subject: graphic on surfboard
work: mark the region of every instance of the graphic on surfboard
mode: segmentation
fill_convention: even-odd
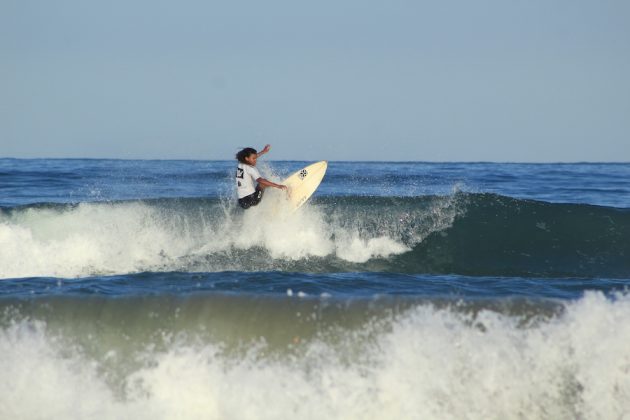
[[[295,210],[302,206],[312,195],[316,190],[320,184],[327,170],[327,161],[320,161],[307,166],[297,171],[285,179],[282,183],[289,188],[289,192],[287,195],[287,199],[289,202],[291,207]]]

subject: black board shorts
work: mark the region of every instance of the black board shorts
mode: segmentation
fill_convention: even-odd
[[[264,191],[257,186],[255,192],[249,195],[242,198],[238,199],[238,204],[244,209],[248,209],[249,207],[258,205],[262,199]]]

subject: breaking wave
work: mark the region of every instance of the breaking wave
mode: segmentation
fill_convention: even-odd
[[[0,209],[0,278],[40,277],[77,277],[144,272],[187,271],[276,271],[331,272],[367,271],[498,276],[628,278],[630,270],[630,210],[577,204],[558,204],[487,194],[456,193],[448,196],[393,197],[326,197],[316,200],[294,213],[286,209],[272,190],[261,205],[245,212],[222,199],[175,199],[71,204],[39,204]]]

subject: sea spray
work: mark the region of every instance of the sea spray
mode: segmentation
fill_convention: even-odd
[[[370,213],[343,204],[339,206],[313,203],[294,213],[283,206],[281,196],[270,194],[262,204],[245,212],[220,200],[165,200],[103,203],[83,203],[76,205],[30,206],[6,210],[0,214],[0,277],[7,278],[43,276],[72,277],[157,271],[224,271],[233,269],[256,270],[282,270],[294,264],[303,265],[313,259],[326,259],[337,265],[364,263],[375,258],[385,258],[407,252],[429,232],[444,229],[452,223],[456,209],[447,197],[414,209],[414,203],[393,212],[387,206],[373,209]]]
[[[232,312],[214,308],[200,296],[191,308],[180,297],[167,305],[146,298],[129,303],[109,299],[110,308],[83,304],[85,320],[72,315],[73,310],[49,300],[48,309],[14,304],[11,311],[4,310],[0,330],[1,369],[0,418],[86,417],[184,418],[278,418],[290,413],[293,418],[383,418],[387,417],[458,418],[617,418],[630,411],[630,355],[627,344],[630,339],[630,299],[622,294],[610,299],[598,293],[587,293],[581,300],[561,304],[560,310],[531,317],[480,307],[471,312],[466,306],[421,304],[401,308],[326,304],[318,309],[312,303],[280,305],[232,305]],[[287,329],[277,326],[283,312]],[[256,311],[259,317],[242,316]],[[49,318],[36,315],[48,311]]]
[[[295,213],[282,208],[279,195],[271,195],[259,207],[244,211],[224,200],[184,199],[19,207],[0,211],[0,278],[13,278],[39,276],[78,277],[145,272],[195,271],[216,272],[235,270],[248,271],[352,272],[361,271],[479,275],[487,276],[586,277],[624,278],[630,274],[630,214],[627,210],[585,205],[545,203],[486,194],[472,194],[457,192],[449,196],[403,197],[339,197],[314,200]]]

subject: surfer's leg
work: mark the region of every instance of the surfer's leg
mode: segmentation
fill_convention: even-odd
[[[248,209],[249,207],[258,205],[262,199],[264,191],[260,186],[257,186],[256,191],[249,195],[238,200],[238,204],[244,209]]]
[[[254,194],[252,194],[253,198],[252,205],[258,205],[262,199],[264,192],[264,187],[258,185]]]

